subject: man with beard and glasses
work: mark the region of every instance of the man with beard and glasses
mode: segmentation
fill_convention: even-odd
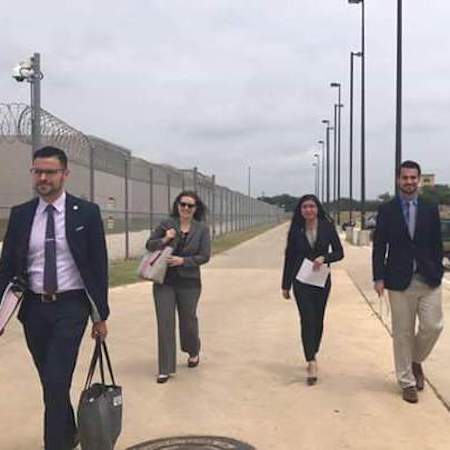
[[[418,403],[417,391],[424,389],[424,375],[421,364],[431,352],[443,328],[441,288],[443,250],[438,207],[418,196],[421,171],[419,164],[413,161],[404,161],[400,166],[397,175],[399,194],[396,198],[380,206],[374,236],[372,260],[374,287],[380,298],[388,290],[391,308],[392,328],[395,365],[397,380],[402,389],[403,400],[412,403]],[[415,331],[416,317],[419,323],[418,332]]]
[[[0,295],[14,277],[21,277],[27,286],[18,316],[23,325],[26,341],[40,377],[45,405],[44,426],[45,450],[68,450],[77,447],[78,439],[73,410],[70,399],[70,389],[80,344],[89,316],[93,322],[91,334],[93,338],[105,339],[107,333],[106,320],[109,314],[107,298],[108,277],[107,270],[107,255],[104,232],[100,211],[97,205],[66,193],[63,187],[69,175],[66,153],[56,147],[44,147],[34,152],[31,172],[34,188],[38,196],[30,201],[12,208],[0,260]]]

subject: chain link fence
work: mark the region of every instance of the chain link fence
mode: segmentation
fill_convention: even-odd
[[[94,201],[100,206],[107,236],[110,259],[135,257],[142,254],[145,242],[151,230],[163,219],[169,215],[175,198],[183,189],[195,190],[207,207],[207,219],[213,239],[222,234],[250,229],[258,225],[279,223],[285,214],[279,208],[217,184],[215,177],[201,173],[197,168],[180,169],[167,165],[156,164],[133,156],[130,150],[94,136],[88,136],[43,109],[41,115],[41,145],[53,145],[61,147],[67,152],[70,162],[69,168],[71,172],[66,188],[75,195]],[[2,163],[0,182],[0,238],[2,240],[11,206],[28,200],[32,194],[29,172],[31,156],[31,108],[24,104],[0,104],[0,155]]]

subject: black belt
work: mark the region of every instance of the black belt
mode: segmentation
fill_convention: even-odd
[[[27,293],[27,297],[39,300],[44,303],[51,303],[55,301],[62,300],[70,298],[78,298],[83,295],[85,295],[84,289],[76,289],[74,290],[70,290],[53,294],[40,294],[29,291]]]

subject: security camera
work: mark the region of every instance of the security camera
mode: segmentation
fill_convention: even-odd
[[[15,66],[12,71],[12,76],[15,80],[19,82],[23,82],[24,81],[26,77],[25,76],[22,72],[22,67],[19,65]]]
[[[13,68],[12,72],[12,76],[16,81],[21,82],[28,80],[33,76],[34,72],[33,70],[30,62],[23,62]]]

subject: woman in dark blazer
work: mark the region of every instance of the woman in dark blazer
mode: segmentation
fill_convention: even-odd
[[[146,247],[149,251],[160,249],[167,245],[173,246],[174,251],[168,262],[169,266],[163,284],[154,283],[153,288],[158,330],[158,346],[159,374],[157,378],[158,383],[165,383],[176,370],[175,308],[178,312],[179,328],[181,349],[189,354],[188,361],[188,367],[194,368],[199,364],[200,343],[198,321],[196,311],[201,289],[200,265],[209,261],[211,251],[209,227],[203,223],[206,208],[197,193],[189,191],[182,191],[174,201],[171,217],[160,224],[154,231],[147,242]]]
[[[331,286],[331,281],[329,275],[324,288],[305,284],[295,278],[305,257],[313,262],[313,269],[317,270],[324,264],[328,265],[343,258],[343,251],[341,243],[333,223],[326,213],[317,197],[313,195],[306,195],[301,197],[294,213],[288,234],[282,282],[282,294],[284,298],[289,299],[292,286],[300,315],[301,327],[301,336],[304,353],[307,363],[307,385],[314,385],[317,381],[317,367],[316,356],[319,350],[323,329],[323,322],[326,305]]]

